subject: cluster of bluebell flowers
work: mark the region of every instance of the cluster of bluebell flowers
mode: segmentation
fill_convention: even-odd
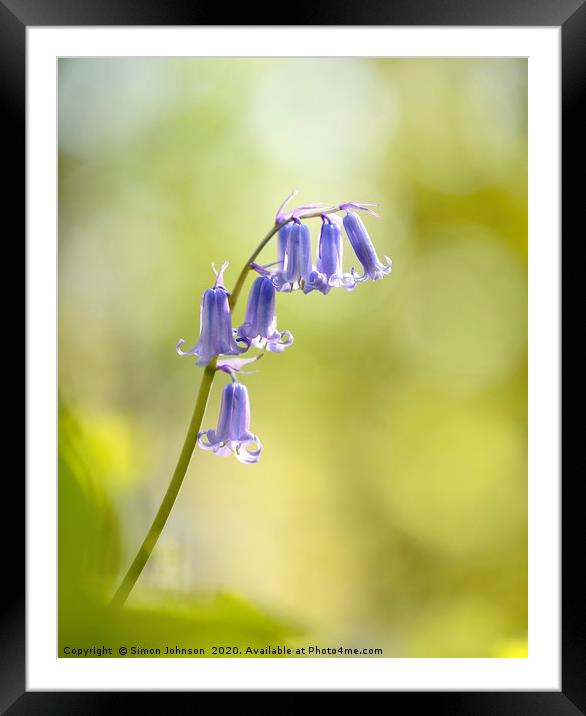
[[[252,347],[268,352],[281,352],[293,344],[293,336],[288,330],[278,331],[276,316],[276,293],[300,290],[307,294],[315,290],[327,295],[333,288],[355,289],[360,282],[380,280],[392,270],[392,260],[386,256],[383,263],[379,258],[358,211],[376,215],[371,204],[354,202],[330,206],[311,204],[298,207],[290,213],[285,213],[285,205],[294,194],[285,200],[277,212],[274,231],[277,235],[277,260],[267,266],[252,262],[248,266],[259,274],[250,288],[243,324],[233,327],[229,293],[224,284],[223,276],[228,264],[224,263],[216,276],[214,286],[203,293],[200,314],[200,336],[194,347],[186,352],[182,350],[183,338],[177,344],[177,353],[182,356],[196,356],[197,365],[206,366],[215,360],[215,368],[228,374],[232,380],[223,390],[217,428],[198,433],[197,445],[220,456],[234,454],[243,463],[257,463],[262,451],[261,440],[250,431],[250,403],[247,388],[237,380],[244,367],[262,357],[263,353],[251,358],[237,358]],[[361,275],[354,267],[345,273],[343,266],[343,230],[363,271]],[[321,227],[314,264],[309,226],[303,221],[310,218],[321,218]]]

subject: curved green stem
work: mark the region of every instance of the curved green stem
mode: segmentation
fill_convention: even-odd
[[[147,562],[164,527],[182,484],[196,443],[198,433],[200,428],[216,370],[216,359],[214,358],[205,368],[196,401],[192,417],[182,449],[170,483],[158,511],[144,540],[125,576],[111,601],[111,606],[122,606],[133,588]]]
[[[111,601],[111,605],[119,607],[123,606],[144,568],[166,523],[182,484],[193,453],[216,371],[217,358],[213,358],[205,367],[191,420],[183,446],[170,483],[149,530],[133,561]],[[251,269],[250,265],[281,227],[293,219],[291,218],[273,226],[252,254],[240,272],[229,298],[230,310],[234,309],[248,274]],[[318,211],[304,214],[303,218],[310,218],[337,211],[339,207],[327,207]]]
[[[248,274],[251,269],[250,265],[257,257],[270,240],[286,222],[281,223],[283,224],[275,224],[260,243],[244,265],[237,279],[229,298],[230,309],[232,310],[236,304]]]

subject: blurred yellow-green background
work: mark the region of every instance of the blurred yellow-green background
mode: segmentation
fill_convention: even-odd
[[[527,654],[527,64],[519,59],[112,59],[59,60],[59,647],[127,644],[184,646],[293,644],[383,649],[385,657],[521,657]],[[300,189],[299,202],[375,201],[382,218],[364,218],[379,253],[393,257],[393,273],[381,282],[361,284],[355,292],[278,295],[278,326],[293,332],[296,344],[281,355],[268,354],[245,380],[252,400],[252,429],[265,444],[260,463],[251,467],[197,449],[173,512],[150,561],[123,611],[111,612],[105,606],[146,533],[170,479],[191,413],[202,370],[174,353],[180,336],[192,346],[198,335],[200,293],[214,281],[210,262],[231,261],[225,278],[230,286],[248,255],[270,227],[278,204],[292,189]],[[216,379],[203,428],[215,427],[223,376]],[[345,268],[357,264],[346,244]],[[235,325],[243,318],[244,299],[236,309]],[[261,258],[274,260],[273,246]]]

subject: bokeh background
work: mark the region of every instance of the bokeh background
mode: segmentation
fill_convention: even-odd
[[[524,657],[527,646],[527,64],[520,59],[61,59],[59,65],[59,645],[123,644],[196,646],[286,644],[383,648],[385,657]],[[190,417],[202,370],[174,353],[178,337],[193,345],[198,335],[200,293],[214,281],[210,263],[229,260],[228,286],[272,222],[277,205],[293,189],[300,189],[299,202],[376,201],[382,218],[364,218],[379,253],[393,257],[394,272],[382,282],[362,284],[352,293],[278,295],[278,327],[293,331],[296,344],[282,355],[267,355],[246,381],[252,401],[252,428],[265,444],[260,464],[251,467],[197,449],[178,500],[152,558],[122,613],[104,608],[142,540],[169,481]],[[214,386],[203,427],[215,427],[223,377]],[[236,309],[236,326],[244,313],[243,300]],[[356,263],[347,245],[345,267]],[[261,256],[273,261],[273,246]]]

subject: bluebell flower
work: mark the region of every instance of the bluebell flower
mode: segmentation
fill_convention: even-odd
[[[357,281],[351,274],[343,272],[342,262],[343,256],[343,245],[340,227],[337,222],[340,218],[323,215],[317,254],[317,262],[316,269],[311,272],[308,279],[303,288],[305,294],[315,289],[326,295],[334,287],[342,287],[351,291],[356,285]]]
[[[197,365],[204,366],[214,357],[220,355],[237,355],[247,350],[250,343],[244,339],[235,339],[235,331],[232,326],[232,322],[228,299],[229,293],[223,283],[223,274],[228,265],[224,263],[216,277],[214,287],[206,290],[203,295],[200,312],[200,336],[198,342],[191,350],[184,352],[180,347],[185,343],[184,339],[179,340],[176,347],[177,352],[180,356],[193,355],[198,356]],[[235,340],[245,344],[240,347]]]
[[[352,268],[352,274],[358,283],[367,280],[380,280],[392,270],[392,262],[390,258],[385,255],[386,265],[379,260],[374,247],[360,216],[355,212],[349,211],[349,205],[345,205],[347,213],[342,220],[351,245],[364,270],[364,274],[361,276]],[[353,205],[361,208],[363,205]]]
[[[296,219],[292,224],[287,239],[283,268],[275,272],[272,278],[275,288],[279,291],[289,292],[300,288],[308,279],[313,269],[311,255],[311,240],[309,227]]]
[[[298,219],[294,219],[294,221],[283,225],[279,230],[277,237],[277,261],[273,264],[260,265],[252,262],[250,266],[262,276],[268,276],[277,290],[288,292],[297,290],[308,280],[313,268],[311,261],[311,237],[309,231],[309,227]],[[277,265],[277,268],[273,270],[269,267]]]
[[[262,449],[262,445],[258,437],[250,432],[250,406],[248,393],[245,386],[237,382],[231,382],[223,390],[217,429],[209,429],[198,434],[197,443],[199,447],[205,450],[212,450],[216,455],[225,456],[232,454],[241,462],[250,464],[258,462]]]
[[[293,343],[293,335],[288,331],[279,332],[276,327],[275,300],[275,287],[271,278],[267,276],[259,276],[253,283],[249,294],[244,323],[238,328],[237,335],[239,339],[248,340],[254,347],[267,349],[272,352],[281,352]]]

